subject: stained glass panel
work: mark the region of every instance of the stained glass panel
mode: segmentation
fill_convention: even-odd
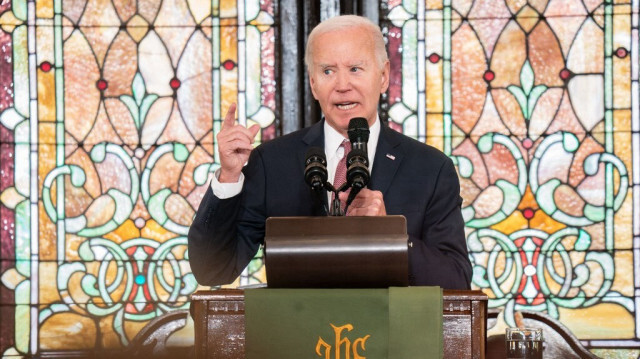
[[[474,270],[472,286],[490,295],[489,307],[503,309],[507,324],[514,325],[514,312],[522,310],[542,311],[560,320],[588,345],[640,347],[640,315],[637,310],[640,266],[638,159],[640,155],[638,140],[638,4],[629,2],[563,0],[490,2],[484,1],[388,1],[382,3],[383,26],[387,37],[392,69],[401,70],[392,77],[388,100],[390,125],[404,133],[439,148],[455,160],[460,178],[468,245]]]
[[[275,19],[277,7],[273,1],[175,1],[142,0],[36,1],[17,0],[0,4],[0,123],[0,216],[1,260],[0,313],[1,317],[0,350],[5,356],[34,354],[49,350],[111,349],[126,346],[148,321],[171,310],[188,308],[188,297],[198,287],[189,269],[186,242],[187,229],[208,183],[208,175],[217,167],[215,137],[228,104],[237,101],[239,122],[260,124],[259,142],[276,135]]]

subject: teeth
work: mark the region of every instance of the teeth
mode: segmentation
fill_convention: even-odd
[[[338,104],[337,107],[341,110],[349,110],[355,107],[356,105],[356,103],[351,103],[347,104]]]

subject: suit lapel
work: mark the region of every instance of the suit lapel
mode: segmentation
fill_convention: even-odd
[[[393,130],[383,124],[381,130],[375,156],[369,188],[380,191],[385,194],[393,179],[404,157],[404,152],[401,145],[399,134],[391,132],[395,130]]]
[[[310,127],[308,132],[303,136],[302,141],[303,142],[302,149],[297,155],[298,157],[298,162],[302,167],[301,173],[304,173],[304,165],[306,153],[311,147],[318,147],[324,150],[324,140],[323,125],[323,121],[318,122]]]

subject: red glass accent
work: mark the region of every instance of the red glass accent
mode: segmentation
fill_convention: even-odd
[[[441,59],[440,55],[439,55],[435,53],[431,53],[433,54],[429,55],[429,61],[432,63],[436,63]]]
[[[181,84],[180,80],[179,80],[175,77],[171,79],[169,85],[170,83],[170,87],[175,90],[179,88]]]
[[[533,144],[533,141],[529,138],[525,138],[522,142],[522,144],[525,149],[529,149],[532,148]]]
[[[275,29],[271,28],[261,34],[261,85],[261,103],[266,107],[274,111],[276,111],[276,78],[274,63],[276,63],[275,49]],[[274,128],[273,137],[274,139],[276,135]],[[264,136],[264,131],[263,134],[263,141],[267,141]]]
[[[108,82],[106,80],[102,79],[101,79],[96,82],[96,87],[101,91],[102,91],[106,90],[108,86]]]
[[[222,65],[226,70],[230,70],[234,69],[236,65],[233,61],[229,60],[225,60]]]
[[[522,211],[523,215],[526,219],[532,219],[535,213],[532,208],[527,208]]]
[[[615,51],[615,55],[620,58],[623,58],[627,56],[628,54],[628,50],[622,47],[620,47]]]
[[[566,80],[570,78],[572,73],[567,69],[565,68],[561,70],[559,75],[562,80]]]
[[[535,237],[530,237],[536,246],[532,256],[531,261],[529,261],[525,252],[522,247],[527,237],[522,237],[515,240],[514,243],[518,248],[519,254],[522,262],[522,266],[525,267],[529,265],[537,266],[540,254],[540,248],[544,242],[542,239]],[[517,292],[521,293],[516,295],[516,304],[528,305],[526,298],[521,294],[527,283],[527,276],[523,275],[520,280],[519,288]],[[538,292],[538,293],[530,305],[535,305],[544,301],[544,297],[540,297],[540,284],[536,274],[531,277],[534,287]]]
[[[484,80],[488,82],[492,81],[495,77],[494,71],[488,70],[484,73],[483,78]]]
[[[13,77],[13,64],[11,60],[13,55],[13,43],[11,34],[0,31],[0,112],[9,107],[13,106],[13,96],[14,92]],[[7,7],[11,7],[11,2],[7,2]],[[2,137],[0,137],[0,141],[4,141]],[[0,4],[0,8],[4,6]],[[0,217],[4,219],[8,217]],[[12,326],[10,330],[14,330]],[[1,125],[0,128],[4,128]],[[2,328],[0,328],[1,333]]]
[[[388,92],[389,106],[391,106],[402,99],[402,71],[399,70],[402,68],[402,54],[400,50],[402,45],[402,30],[396,27],[390,26],[388,32],[387,38],[388,42],[388,50],[390,63],[392,69],[397,69],[397,71],[391,71],[389,75],[389,87]]]
[[[46,61],[45,61],[40,64],[40,69],[45,72],[49,72],[52,68],[52,64],[50,62]]]

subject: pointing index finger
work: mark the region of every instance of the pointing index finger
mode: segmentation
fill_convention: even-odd
[[[229,107],[222,124],[223,127],[233,126],[235,122],[235,116],[236,104],[232,103]]]

